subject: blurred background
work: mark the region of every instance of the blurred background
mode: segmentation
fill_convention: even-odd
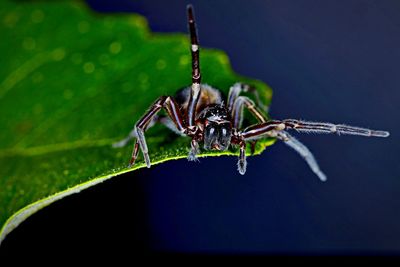
[[[197,20],[201,46],[222,49],[229,55],[233,69],[239,74],[259,79],[269,84],[274,89],[270,115],[277,119],[293,118],[340,123],[391,131],[391,136],[387,139],[321,135],[295,135],[312,150],[328,179],[327,183],[321,183],[300,157],[288,147],[280,143],[268,148],[262,155],[248,158],[248,170],[245,176],[238,175],[235,157],[202,158],[198,164],[182,160],[169,162],[129,174],[123,175],[60,201],[34,215],[8,236],[2,246],[3,251],[28,251],[34,248],[57,252],[60,247],[68,247],[75,253],[84,253],[88,247],[107,252],[111,248],[130,253],[161,253],[319,255],[352,254],[371,255],[398,255],[400,251],[400,174],[399,153],[400,77],[399,73],[400,51],[400,2],[395,0],[376,1],[370,0],[330,1],[303,0],[257,1],[193,1]],[[104,1],[88,0],[88,4],[97,12],[134,12],[144,15],[155,32],[187,32],[185,8],[189,1],[133,0]]]

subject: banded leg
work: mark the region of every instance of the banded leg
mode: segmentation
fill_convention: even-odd
[[[317,133],[337,133],[338,135],[343,134],[364,136],[371,137],[388,137],[390,132],[377,130],[372,130],[365,128],[344,125],[340,124],[324,123],[303,121],[299,120],[288,119],[282,121],[276,120],[272,120],[267,122],[254,125],[246,128],[242,133],[243,138],[246,140],[254,140],[260,138],[264,135],[272,131],[279,131],[287,129],[294,129],[300,132]]]
[[[121,145],[121,142],[127,142],[130,140],[131,136],[131,135],[134,136],[136,138],[132,152],[131,159],[129,165],[129,167],[133,166],[133,165],[136,160],[138,156],[139,150],[139,143],[136,132],[136,126],[135,126],[128,136],[128,137],[121,141],[117,143],[113,144],[113,147],[118,147],[114,145]],[[150,121],[145,124],[144,128],[145,132],[146,130],[154,125],[156,120],[156,114]],[[134,132],[134,134],[132,135],[132,132]]]
[[[139,150],[139,144],[138,139],[136,139],[134,145],[134,147],[132,151],[131,160],[130,159],[129,167],[133,166],[138,156]]]
[[[296,130],[300,132],[319,133],[335,133],[339,135],[342,134],[352,135],[356,135],[370,137],[388,137],[390,134],[386,131],[376,130],[372,130],[365,128],[350,126],[342,124],[337,124],[318,122],[301,121],[301,120],[286,119],[282,121],[284,123],[286,128],[291,128]]]
[[[193,128],[196,115],[195,113],[197,105],[201,92],[201,76],[200,67],[199,48],[199,44],[197,34],[197,30],[196,28],[194,15],[192,6],[188,5],[187,7],[188,21],[191,43],[192,67],[192,83],[189,100],[188,106],[187,117],[188,115],[187,121],[189,127]]]
[[[166,110],[168,115],[171,119],[175,125],[178,130],[183,133],[185,131],[185,127],[178,107],[174,100],[170,97],[162,96],[155,102],[141,119],[136,123],[135,127],[137,139],[135,143],[130,164],[131,167],[134,163],[138,153],[138,145],[141,149],[148,169],[151,165],[150,159],[148,153],[148,149],[144,134],[145,130],[149,127],[147,127],[159,111],[163,108]]]

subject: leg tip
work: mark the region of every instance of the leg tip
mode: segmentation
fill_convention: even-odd
[[[195,162],[199,162],[199,160],[197,156],[195,154],[189,153],[188,158],[187,156],[188,161]]]
[[[238,163],[238,170],[241,175],[244,175],[246,172],[247,167],[247,163],[248,162],[239,160]]]
[[[151,163],[149,159],[147,162],[146,160],[146,166],[147,168],[151,168]]]
[[[371,131],[369,136],[376,137],[389,137],[390,135],[391,134],[387,131],[386,131],[375,130]]]
[[[323,173],[319,173],[321,174],[317,174],[319,178],[322,182],[326,182],[327,180],[327,176]]]
[[[383,137],[389,137],[390,135],[391,134],[387,131],[379,131],[380,135],[378,136]]]
[[[198,146],[196,145],[193,146],[193,143],[192,146],[190,150],[189,149],[188,158],[187,156],[188,161],[200,162],[199,161],[199,160],[197,156],[197,155],[199,152]]]

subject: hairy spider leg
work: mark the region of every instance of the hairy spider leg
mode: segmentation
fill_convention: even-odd
[[[322,172],[315,158],[312,153],[307,147],[294,137],[289,134],[288,132],[282,130],[278,132],[276,137],[280,140],[285,141],[283,142],[294,150],[306,161],[310,168],[318,177],[321,181],[326,181],[327,179],[326,175]]]
[[[313,122],[298,120],[291,119],[287,119],[282,121],[287,128],[291,128],[296,130],[300,132],[319,133],[337,133],[338,135],[343,134],[352,135],[356,135],[370,137],[388,137],[390,134],[386,131],[376,130],[372,130],[365,128],[358,127],[341,124],[336,124],[320,122]]]
[[[150,168],[151,164],[150,159],[148,153],[148,149],[144,134],[149,124],[153,119],[156,114],[163,108],[167,111],[168,116],[170,117],[176,128],[180,132],[184,133],[186,129],[178,106],[172,97],[168,96],[162,96],[156,100],[156,101],[136,124],[135,126],[137,139],[135,143],[130,164],[131,167],[136,159],[138,152],[138,143],[142,151],[147,167]]]
[[[199,97],[201,93],[201,76],[200,67],[199,48],[199,44],[198,40],[194,14],[192,5],[188,5],[187,8],[188,23],[190,35],[191,44],[192,66],[192,83],[189,100],[187,111],[187,118],[188,126],[191,127],[195,126],[196,110],[197,104],[199,100]]]
[[[377,130],[372,130],[365,128],[344,125],[342,124],[337,124],[318,122],[312,122],[292,119],[282,120],[283,121],[276,120],[272,120],[265,123],[257,124],[247,127],[242,133],[243,138],[247,140],[251,140],[259,137],[266,134],[271,131],[274,130],[280,131],[286,129],[294,129],[300,132],[319,133],[337,133],[338,135],[343,134],[364,136],[371,137],[388,137],[390,132]]]
[[[129,167],[133,166],[137,158],[139,151],[139,144],[138,139],[136,139],[134,145],[132,152],[130,163],[129,162]]]

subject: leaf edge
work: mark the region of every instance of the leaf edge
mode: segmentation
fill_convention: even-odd
[[[98,177],[86,182],[78,184],[72,187],[36,201],[20,209],[7,219],[0,231],[0,247],[7,235],[15,229],[23,222],[36,212],[55,202],[73,194],[79,193],[84,190],[120,175],[138,170],[145,167],[144,163],[130,168],[124,169],[112,174],[109,174]],[[275,143],[276,139],[269,139],[261,142],[259,149],[252,155],[259,155],[268,147]],[[208,153],[199,155],[200,158],[222,156],[237,156],[237,154],[229,151],[221,152],[213,154]],[[161,159],[152,163],[152,165],[156,165],[173,160],[186,159],[185,155],[177,156]]]

